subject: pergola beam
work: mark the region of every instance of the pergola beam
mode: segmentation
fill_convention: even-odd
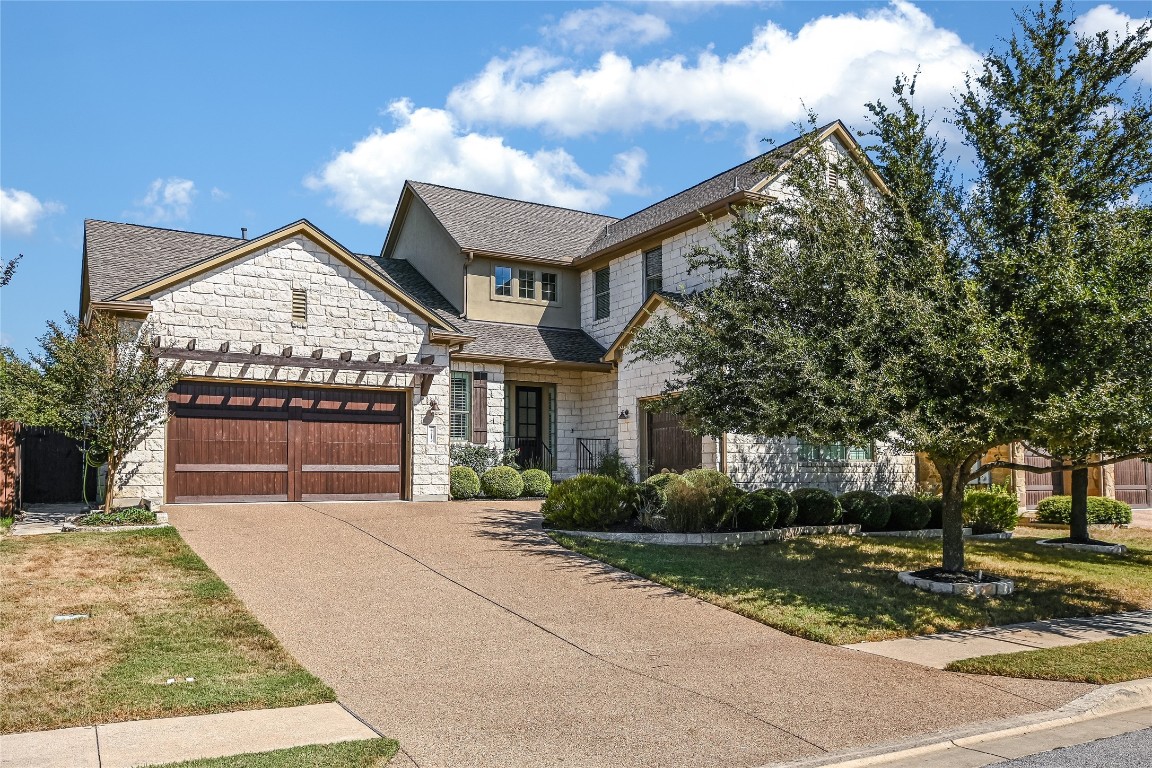
[[[291,347],[284,347],[280,354],[260,354],[260,345],[254,345],[252,353],[204,350],[195,348],[194,339],[184,347],[153,348],[153,354],[160,358],[187,361],[199,361],[246,365],[263,365],[273,367],[291,367],[305,369],[348,370],[353,371],[426,375],[430,377],[444,370],[445,366],[437,366],[423,362],[434,358],[426,357],[418,364],[381,362],[377,360],[352,361],[350,351],[341,353],[338,360],[315,356],[315,351],[307,356],[294,356]]]

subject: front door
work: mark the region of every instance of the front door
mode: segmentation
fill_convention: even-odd
[[[670,411],[647,413],[648,462],[652,475],[666,470],[681,472],[702,466],[702,439],[684,428],[679,415]]]
[[[515,402],[515,441],[518,452],[518,461],[523,467],[540,465],[542,457],[542,431],[541,408],[543,396],[541,387],[516,387]]]

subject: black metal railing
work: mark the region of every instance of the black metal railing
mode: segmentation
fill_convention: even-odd
[[[516,461],[522,469],[537,468],[550,472],[554,472],[556,467],[553,452],[544,440],[540,438],[533,438],[505,436],[505,450],[516,450]]]
[[[603,457],[609,452],[609,438],[577,438],[577,473],[591,473],[597,470]]]

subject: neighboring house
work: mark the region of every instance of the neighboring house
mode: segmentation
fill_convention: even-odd
[[[740,435],[695,437],[671,414],[649,412],[645,406],[662,393],[671,365],[636,360],[627,347],[634,333],[653,315],[673,310],[669,298],[704,287],[710,275],[688,272],[686,257],[693,247],[713,243],[713,227],[724,227],[738,205],[763,203],[782,192],[782,168],[797,148],[789,143],[622,219],[418,182],[406,182],[379,257],[352,254],[304,220],[251,241],[103,222],[86,223],[83,312],[96,309],[152,320],[162,354],[181,361],[183,379],[171,396],[174,416],[130,458],[123,494],[172,502],[216,499],[447,498],[449,444],[470,442],[517,450],[523,462],[545,466],[561,478],[593,469],[605,453],[615,450],[644,472],[705,466],[725,470],[743,487],[909,490],[916,483],[916,456],[896,453],[880,443],[861,447],[805,445],[793,440]],[[847,153],[857,145],[838,121],[819,131],[827,147]]]

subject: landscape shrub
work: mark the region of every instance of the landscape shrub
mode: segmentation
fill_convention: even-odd
[[[715,496],[716,512],[716,528],[730,530],[749,530],[749,509],[747,497],[748,493],[730,484],[730,486],[719,489]]]
[[[863,530],[875,531],[883,529],[887,525],[892,512],[888,502],[884,497],[870,491],[860,490],[843,494],[838,498],[843,510],[842,522],[860,524]]]
[[[1018,519],[1018,502],[1017,497],[993,486],[990,490],[976,489],[966,491],[963,506],[963,514],[964,524],[972,528],[974,534],[1010,531],[1016,527]]]
[[[1132,508],[1126,503],[1113,499],[1102,497],[1088,497],[1088,524],[1104,524],[1121,525],[1130,524],[1132,520]],[[1037,522],[1051,524],[1069,524],[1071,517],[1071,497],[1066,495],[1053,495],[1042,500],[1037,504],[1036,513]]]
[[[655,486],[663,492],[669,484],[681,478],[680,474],[672,472],[663,472],[649,476],[643,483]]]
[[[839,522],[843,513],[842,507],[836,497],[826,490],[814,488],[801,488],[792,492],[792,497],[797,503],[797,513],[796,524],[803,526],[817,526],[832,525]]]
[[[929,508],[929,518],[927,523],[924,527],[929,528],[938,529],[943,527],[942,515],[943,511],[943,500],[942,495],[926,494],[917,494],[915,497],[924,503]]]
[[[639,483],[622,487],[622,493],[624,508],[629,517],[635,519],[638,525],[644,528],[655,529],[661,528],[662,520],[658,519],[663,511],[665,503],[665,495],[663,489],[653,484],[645,483]]]
[[[472,499],[478,496],[481,490],[480,478],[470,466],[453,466],[450,471],[450,492],[451,498],[459,500]]]
[[[452,466],[463,466],[471,468],[478,477],[482,476],[488,469],[501,463],[501,452],[497,449],[473,443],[463,443],[450,446],[450,459]]]
[[[632,465],[622,459],[618,451],[613,451],[602,455],[596,470],[597,475],[609,477],[622,484],[632,484],[635,480],[635,471]]]
[[[622,503],[622,486],[612,478],[600,475],[584,474],[553,485],[541,509],[546,527],[573,530],[605,530],[626,520],[629,515]]]
[[[714,495],[718,495],[725,489],[735,487],[732,479],[725,473],[712,469],[699,468],[686,471],[681,477],[687,482],[697,487],[709,489]]]
[[[776,497],[770,490],[762,489],[750,492],[744,497],[746,506],[745,515],[739,522],[752,530],[767,530],[772,528],[777,522],[778,511]]]
[[[679,477],[665,487],[665,497],[664,514],[668,530],[675,532],[699,532],[715,530],[718,521],[716,498],[708,488],[696,486]]]
[[[933,511],[929,503],[917,496],[905,494],[894,494],[887,498],[890,510],[890,516],[887,526],[888,530],[919,530],[932,527],[942,528],[942,524],[932,526]],[[942,497],[934,497],[940,500],[940,507],[942,510]]]
[[[546,497],[550,491],[552,484],[552,479],[548,472],[540,469],[526,469],[521,475],[524,485],[523,495],[534,497]]]
[[[76,521],[78,525],[85,526],[149,525],[156,524],[156,517],[154,513],[144,507],[128,507],[126,508],[116,509],[110,512],[92,512],[80,518]]]
[[[481,489],[486,496],[499,499],[514,499],[520,497],[524,490],[524,482],[520,474],[514,467],[504,466],[497,466],[486,471],[481,477]]]
[[[776,506],[776,515],[775,526],[779,528],[786,528],[795,524],[798,513],[798,506],[795,500],[788,492],[778,488],[769,488],[757,491],[771,496]]]

